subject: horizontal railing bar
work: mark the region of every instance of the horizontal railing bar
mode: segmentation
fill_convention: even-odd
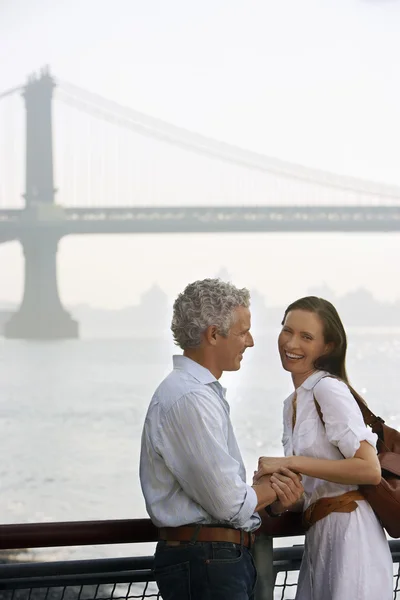
[[[154,542],[158,540],[158,528],[148,519],[127,519],[123,520],[83,521],[38,523],[0,525],[0,549],[6,550],[15,549],[66,546],[98,545],[107,544]],[[261,529],[265,534],[275,537],[290,537],[304,534],[296,515],[288,513],[279,519],[264,519]]]
[[[273,566],[275,573],[284,572],[294,571],[298,571],[300,570],[301,560],[281,560],[279,561],[273,562]]]
[[[56,575],[49,577],[27,578],[13,578],[0,580],[0,590],[38,588],[54,588],[71,586],[94,585],[137,583],[149,582],[155,580],[153,571],[150,568],[145,570],[131,571],[126,571],[118,573],[91,573],[75,575],[65,575],[61,577]]]
[[[152,570],[154,560],[152,556],[131,557],[49,562],[45,563],[25,563],[0,565],[0,590],[51,588],[56,588],[69,586],[104,585],[139,583],[154,581],[154,574]],[[299,570],[305,546],[297,545],[291,547],[275,548],[273,552],[273,565],[275,573]],[[400,562],[400,540],[390,540],[389,545],[391,550],[393,562]]]
[[[134,519],[128,520],[84,521],[4,525],[0,525],[0,549],[15,549],[66,546],[97,545],[108,544],[153,542],[158,539],[158,530],[149,519]]]
[[[285,560],[296,560],[302,557],[304,546],[302,545],[293,545],[295,546],[288,547],[274,548],[273,553],[274,561]],[[393,558],[393,562],[397,562],[400,558],[400,539],[395,540],[390,540],[388,541],[391,552]]]
[[[304,547],[303,545],[295,545],[297,546],[278,548],[274,548],[273,555],[274,561],[289,560],[297,560],[302,558]]]
[[[122,520],[88,521],[37,523],[0,525],[0,549],[6,550],[31,548],[92,545],[155,542],[158,538],[158,528],[148,519],[126,519]],[[273,537],[293,537],[305,534],[294,513],[288,513],[279,519],[264,519],[260,530],[266,535]],[[390,540],[390,544],[392,551],[400,554],[400,540]],[[291,551],[295,551],[296,545]],[[278,547],[275,551],[279,553]]]
[[[77,560],[21,563],[12,563],[0,565],[0,580],[5,578],[37,576],[39,577],[52,576],[53,574],[62,575],[89,573],[116,572],[136,570],[151,569],[153,565],[153,556],[146,556],[142,557],[105,558],[101,559]]]

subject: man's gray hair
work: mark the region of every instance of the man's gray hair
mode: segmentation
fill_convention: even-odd
[[[248,308],[250,304],[250,293],[246,288],[238,289],[233,284],[216,279],[205,279],[196,281],[188,285],[185,289],[177,298],[173,307],[173,315],[171,327],[175,343],[183,349],[199,347],[202,340],[202,335],[209,326],[213,325],[217,326],[220,335],[227,336],[234,319],[234,310],[240,306]]]

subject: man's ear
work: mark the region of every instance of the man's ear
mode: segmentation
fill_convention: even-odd
[[[217,326],[213,325],[211,325],[205,330],[204,335],[205,339],[207,343],[214,346],[217,342],[217,336],[218,330]]]

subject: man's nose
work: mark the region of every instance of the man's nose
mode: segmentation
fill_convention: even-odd
[[[248,334],[246,342],[246,346],[249,347],[253,347],[254,345],[254,340],[252,335],[249,331]]]

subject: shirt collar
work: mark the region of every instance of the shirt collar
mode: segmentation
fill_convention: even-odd
[[[187,357],[182,355],[173,355],[173,365],[174,369],[180,370],[184,371],[188,373],[199,382],[205,385],[215,382],[219,383],[213,374],[207,369],[198,363]]]
[[[305,388],[303,389],[309,390],[313,389],[318,382],[325,376],[327,375],[327,371],[316,371],[307,378],[300,387]]]

